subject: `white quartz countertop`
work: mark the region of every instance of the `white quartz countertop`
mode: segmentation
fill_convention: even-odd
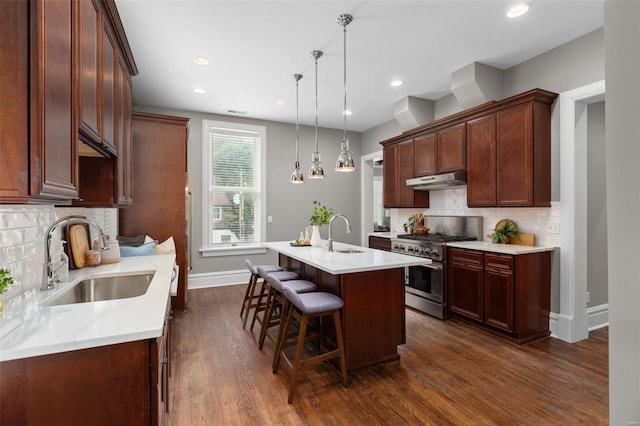
[[[554,251],[556,247],[538,246],[531,246],[508,244],[500,244],[484,241],[469,241],[465,242],[449,242],[445,245],[452,247],[477,250],[514,255],[518,255],[550,251]]]
[[[333,243],[334,249],[333,253],[328,251],[327,241],[322,240],[324,244],[320,247],[308,246],[292,246],[289,241],[271,242],[264,243],[265,246],[274,251],[283,254],[334,275],[376,270],[389,269],[408,266],[429,264],[432,260],[379,250],[337,242]],[[337,250],[357,250],[362,253],[341,253]]]
[[[151,339],[162,335],[172,273],[175,260],[175,254],[138,257],[123,257],[119,263],[69,271],[69,283],[57,284],[56,289],[45,291],[34,289],[12,299],[5,304],[5,322],[12,322],[17,325],[0,339],[0,361],[5,361],[146,339]],[[154,271],[156,272],[147,291],[144,295],[132,298],[55,306],[42,306],[42,302],[46,302],[76,283],[86,278],[118,275]]]

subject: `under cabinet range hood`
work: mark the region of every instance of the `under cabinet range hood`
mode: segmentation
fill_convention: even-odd
[[[429,191],[432,190],[446,189],[457,186],[466,185],[466,171],[457,171],[454,172],[428,176],[425,176],[406,180],[406,185],[415,190]]]

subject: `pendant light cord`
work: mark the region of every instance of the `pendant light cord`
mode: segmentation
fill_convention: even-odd
[[[317,154],[318,150],[318,90],[317,69],[318,65],[317,60],[318,60],[318,56],[317,55],[313,58],[315,58],[315,151]]]
[[[346,60],[347,56],[346,51],[346,24],[343,27],[343,41],[344,63],[343,71],[344,81],[344,106],[343,110],[344,122],[344,126],[343,141],[347,139],[346,135],[347,133],[347,75]]]
[[[299,80],[302,76],[297,74],[293,76],[296,80],[296,167],[298,167],[299,161],[299,146],[298,148],[299,142],[299,106],[298,108],[299,102],[299,94],[298,96],[299,88]]]

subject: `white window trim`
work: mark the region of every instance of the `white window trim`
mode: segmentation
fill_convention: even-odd
[[[255,254],[259,254],[266,253],[267,249],[260,244],[266,241],[266,214],[267,210],[266,201],[266,164],[267,142],[267,130],[265,126],[260,126],[241,123],[219,121],[202,119],[202,175],[202,233],[201,238],[202,246],[199,251],[203,257]],[[208,141],[209,127],[229,128],[235,130],[241,130],[260,133],[261,143],[259,148],[260,166],[260,200],[259,207],[256,211],[257,218],[259,216],[260,229],[258,237],[260,241],[253,244],[246,244],[234,246],[220,247],[211,248],[213,247],[204,246],[204,242],[209,242],[209,235],[208,237],[209,228],[205,224],[209,217],[210,206],[208,201],[209,197],[208,165],[209,153],[208,149],[209,145]]]

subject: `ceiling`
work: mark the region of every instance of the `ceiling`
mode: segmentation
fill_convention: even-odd
[[[320,49],[325,53],[318,61],[318,124],[322,127],[343,129],[343,33],[336,16],[346,12],[355,19],[347,28],[347,104],[352,113],[348,118],[348,130],[364,131],[394,118],[394,102],[410,96],[435,100],[450,93],[451,74],[474,61],[501,69],[506,69],[603,26],[603,0],[531,0],[529,13],[516,19],[507,18],[506,11],[515,2],[502,0],[390,1],[259,1],[115,0],[139,70],[134,81],[134,104],[296,123],[295,72],[304,75],[299,84],[299,119],[301,124],[315,124],[314,61],[309,52]],[[196,56],[207,57],[210,65],[203,66],[193,63]],[[405,81],[401,87],[391,87],[390,82],[397,79]],[[205,94],[194,94],[193,88],[205,89]],[[283,106],[276,105],[279,99],[288,102]]]

